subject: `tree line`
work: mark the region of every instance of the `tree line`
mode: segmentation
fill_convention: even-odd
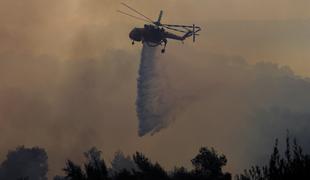
[[[77,164],[70,160],[67,160],[63,168],[64,175],[60,176],[55,176],[52,180],[232,180],[232,175],[228,172],[223,172],[223,167],[228,163],[225,155],[219,153],[213,148],[201,147],[198,152],[191,161],[192,168],[188,169],[184,167],[176,167],[170,171],[166,171],[158,162],[153,162],[142,153],[138,151],[131,156],[126,156],[121,152],[116,152],[110,168],[101,156],[101,152],[95,147],[84,153],[85,161],[82,165]],[[241,174],[235,176],[234,179],[239,180],[281,180],[304,179],[310,179],[310,156],[302,151],[295,138],[291,143],[291,138],[287,135],[286,142],[286,150],[282,153],[279,151],[278,140],[276,140],[269,162],[262,166],[255,165],[245,171]],[[5,160],[0,165],[0,180],[48,180],[47,176],[48,166],[47,161],[48,157],[44,149],[36,147],[32,148],[26,148],[22,146],[13,151],[9,151]]]
[[[166,172],[158,162],[152,163],[142,152],[137,152],[131,157],[124,157],[122,159],[120,154],[115,155],[120,157],[113,159],[111,169],[107,168],[106,164],[103,158],[101,158],[100,153],[96,148],[93,148],[86,153],[85,152],[86,162],[81,166],[76,164],[72,161],[68,160],[64,169],[65,175],[64,177],[58,176],[53,179],[56,180],[171,180],[195,179],[198,180],[202,179],[231,180],[231,174],[222,172],[222,167],[226,165],[227,161],[226,157],[224,155],[220,155],[212,148],[202,147],[199,152],[191,161],[194,168],[190,171],[183,167],[176,168],[171,172]],[[121,167],[123,162],[127,162],[127,166]],[[120,164],[116,161],[122,162]]]

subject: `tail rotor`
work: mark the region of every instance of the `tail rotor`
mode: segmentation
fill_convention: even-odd
[[[195,42],[196,36],[196,31],[195,33],[196,28],[195,30],[196,27],[194,23],[192,28],[193,36],[193,42]]]

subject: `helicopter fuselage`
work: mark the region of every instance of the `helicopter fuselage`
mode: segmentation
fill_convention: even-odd
[[[145,42],[149,44],[153,44],[155,46],[159,45],[163,43],[167,44],[167,38],[184,41],[183,40],[186,38],[167,32],[164,28],[162,28],[152,25],[144,25],[144,28],[135,28],[130,32],[129,36],[131,40],[140,42],[141,40],[143,43]]]
[[[156,44],[161,44],[166,37],[165,36],[165,30],[152,25],[145,25],[144,28],[135,28],[130,32],[129,36],[131,40],[141,42],[139,41],[146,42]]]

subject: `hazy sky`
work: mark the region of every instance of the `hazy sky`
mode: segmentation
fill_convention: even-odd
[[[137,0],[124,1],[156,20],[159,10],[164,9],[163,22],[171,23],[200,24],[203,30],[195,45],[188,40],[184,46],[178,42],[169,42],[166,53],[160,60],[167,77],[165,81],[171,84],[171,93],[177,94],[182,105],[182,113],[176,115],[175,121],[166,129],[153,136],[138,138],[137,133],[138,124],[135,112],[136,82],[141,45],[132,46],[127,33],[135,26],[142,26],[143,22],[136,21],[116,13],[116,9],[123,9],[116,0],[30,0],[26,1],[8,0],[0,0],[0,137],[0,159],[3,159],[8,149],[24,144],[28,146],[40,146],[46,148],[49,155],[51,173],[59,172],[66,158],[77,160],[82,159],[82,152],[94,145],[103,150],[105,156],[109,161],[114,151],[121,150],[129,154],[139,149],[168,168],[174,165],[188,164],[201,145],[213,146],[228,156],[230,170],[236,172],[248,165],[254,150],[245,145],[256,140],[259,147],[271,148],[274,136],[285,134],[286,125],[275,134],[270,133],[270,139],[265,141],[260,128],[266,126],[249,120],[253,113],[252,106],[259,109],[265,108],[268,113],[259,111],[267,120],[270,114],[277,113],[270,107],[281,106],[280,114],[300,112],[306,115],[309,111],[308,82],[297,77],[310,77],[310,65],[310,1],[306,0]],[[258,62],[270,62],[280,64],[276,65],[254,65]],[[302,127],[299,123],[294,132],[304,133],[297,128]],[[270,89],[266,89],[265,83],[270,83]],[[249,137],[240,142],[239,137]],[[290,96],[300,94],[295,99]],[[254,86],[261,90],[256,92]],[[246,151],[249,155],[243,156]],[[293,116],[299,118],[299,114]]]

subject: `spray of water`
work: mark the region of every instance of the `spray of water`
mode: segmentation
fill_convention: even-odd
[[[139,121],[139,136],[142,136],[148,133],[154,134],[154,133],[167,126],[168,123],[171,118],[171,103],[170,103],[167,91],[167,82],[164,77],[164,74],[160,65],[160,60],[158,50],[156,47],[150,47],[144,44],[142,49],[141,60],[139,71],[139,76],[137,80],[137,93],[136,108],[137,114]]]

